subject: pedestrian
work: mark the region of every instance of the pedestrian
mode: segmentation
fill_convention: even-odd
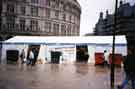
[[[132,87],[132,89],[135,89],[135,57],[134,53],[135,53],[133,49],[131,48],[128,50],[128,54],[124,62],[124,70],[126,74],[125,81],[124,79],[121,85],[118,85],[118,89],[124,89],[125,87],[128,83],[128,81],[131,81]]]
[[[34,60],[34,55],[32,50],[30,50],[28,54],[28,64],[27,62],[28,65],[31,64],[31,66]]]
[[[109,52],[106,50],[104,50],[103,60],[103,64],[108,66],[109,64]]]
[[[89,56],[88,52],[85,52],[84,57],[86,64],[88,62]]]
[[[20,56],[21,60],[22,65],[25,61],[25,53],[24,48],[21,52]]]
[[[33,50],[34,58],[32,62],[33,67],[36,63],[38,55],[38,49],[36,48],[34,49]]]

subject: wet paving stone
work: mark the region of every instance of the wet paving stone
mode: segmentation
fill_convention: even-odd
[[[88,64],[48,64],[32,66],[22,65],[12,65],[6,64],[8,65],[0,65],[0,89],[110,89],[110,69],[106,67],[104,67],[96,66]],[[120,84],[123,79],[124,75],[122,74],[124,73],[122,68],[118,68],[116,69],[115,78],[115,85]]]

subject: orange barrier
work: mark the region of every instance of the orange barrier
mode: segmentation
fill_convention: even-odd
[[[103,64],[104,59],[103,58],[104,53],[95,53],[95,65]],[[120,66],[121,66],[121,65],[123,58],[121,54],[115,54],[115,65]],[[109,57],[109,64],[113,63],[112,62],[112,54],[110,54]]]

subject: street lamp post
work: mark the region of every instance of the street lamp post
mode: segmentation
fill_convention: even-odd
[[[114,89],[115,79],[115,36],[117,28],[117,14],[118,10],[117,12],[118,4],[118,0],[116,0],[115,3],[115,10],[114,19],[114,23],[113,36],[113,40],[112,53],[112,58],[111,71],[110,76],[111,76],[110,80],[111,80],[110,86],[111,84],[111,89]]]

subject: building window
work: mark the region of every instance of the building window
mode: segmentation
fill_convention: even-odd
[[[56,5],[55,0],[52,0],[51,5],[52,8],[55,8]]]
[[[38,3],[38,0],[31,0],[31,3]]]
[[[76,28],[77,27],[73,26],[73,34],[76,35]]]
[[[66,34],[71,35],[72,31],[71,33],[71,25],[68,25],[67,29],[68,33]]]
[[[63,8],[64,11],[66,11],[66,5],[64,5]]]
[[[79,31],[77,27],[78,26],[74,26],[74,34],[75,36],[79,35]]]
[[[49,6],[50,6],[50,0],[46,0],[46,5]]]
[[[61,25],[61,33],[62,35],[66,35],[66,32],[65,34],[66,30],[66,25]]]
[[[73,19],[74,23],[76,23],[76,19],[75,15]]]
[[[38,7],[31,7],[31,15],[34,16],[38,16]]]
[[[54,32],[55,35],[59,35],[59,24],[55,24],[57,23],[53,24],[53,28]]]
[[[51,32],[51,22],[45,22],[45,29],[47,32]]]
[[[72,18],[71,14],[69,17],[69,21],[71,22]]]
[[[55,5],[56,3],[55,8],[59,8],[59,4],[60,2],[61,1],[57,0],[55,1]]]
[[[61,0],[60,5],[60,10],[63,10],[64,4]]]
[[[13,30],[15,26],[15,18],[13,17],[7,17],[6,19],[7,27],[8,29],[12,29]]]
[[[27,0],[18,0],[21,2],[27,2]]]
[[[23,14],[24,16],[26,12],[25,9],[26,9],[25,6],[21,6],[21,9],[20,7],[21,10],[20,9],[22,16]]]
[[[70,11],[70,5],[68,3],[66,6],[66,11]]]
[[[11,4],[8,4],[7,7],[7,12],[12,13],[16,12],[15,11],[15,6]]]
[[[32,31],[37,31],[38,29],[38,21],[36,20],[31,20],[31,25],[30,26]]]
[[[25,31],[25,19],[20,19],[20,29],[21,31]]]
[[[59,19],[59,11],[55,11],[55,15],[56,19]]]
[[[80,34],[79,27],[78,25],[77,30],[77,35],[79,35]]]
[[[46,17],[49,18],[50,18],[51,12],[49,11],[51,10],[47,8],[46,11]]]
[[[66,19],[66,15],[67,14],[63,13],[62,18],[65,22]]]

